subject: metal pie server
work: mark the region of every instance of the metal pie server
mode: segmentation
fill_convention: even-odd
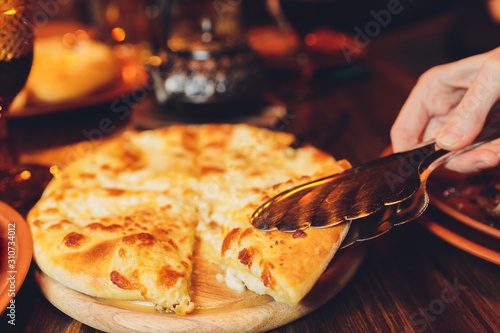
[[[262,204],[252,215],[251,222],[256,229],[267,230],[295,231],[309,227],[321,228],[334,226],[352,220],[350,232],[341,247],[346,247],[359,240],[367,240],[378,236],[390,230],[393,226],[405,223],[420,216],[427,208],[429,200],[425,188],[427,179],[432,171],[453,158],[492,140],[500,137],[500,117],[484,128],[472,144],[460,150],[452,152],[436,148],[434,141],[409,151],[389,155],[334,175],[330,176],[284,191]]]

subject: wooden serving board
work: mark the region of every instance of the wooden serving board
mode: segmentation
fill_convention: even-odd
[[[307,296],[295,308],[275,301],[270,297],[249,291],[240,293],[228,288],[224,282],[218,281],[216,277],[220,270],[205,260],[197,258],[194,270],[194,289],[193,300],[198,307],[192,314],[184,316],[156,312],[150,302],[142,302],[110,301],[89,296],[70,289],[57,282],[40,271],[36,271],[36,280],[46,298],[57,308],[71,317],[87,325],[103,331],[120,333],[193,332],[263,332],[289,323],[315,310],[333,297],[350,281],[360,267],[366,253],[366,245],[358,244],[338,253]]]

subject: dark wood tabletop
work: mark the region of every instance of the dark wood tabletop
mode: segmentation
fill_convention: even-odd
[[[500,332],[500,267],[457,248],[431,233],[417,220],[393,229],[389,233],[369,242],[368,253],[359,271],[343,290],[326,304],[305,317],[272,331],[276,333],[337,332]],[[345,158],[355,165],[377,158],[390,143],[389,133],[391,125],[422,70],[391,55],[389,47],[379,53],[374,46],[374,51],[355,64],[321,72],[313,83],[313,92],[309,97],[297,100],[283,99],[287,107],[287,114],[277,126],[285,125],[284,129],[332,154],[338,159]],[[54,146],[86,139],[82,130],[94,128],[107,112],[105,107],[97,111],[82,110],[32,119],[13,119],[11,126],[23,152],[28,154],[45,148],[48,144]],[[16,299],[16,326],[9,325],[5,312],[0,318],[0,332],[56,332],[89,333],[98,331],[75,320],[61,312],[45,299],[37,287],[31,270]],[[153,116],[150,123],[164,124],[172,119],[166,111],[151,110],[155,105],[148,100],[137,105],[127,119],[120,119],[115,113],[109,115],[118,130],[124,127],[137,127],[136,120],[145,118],[141,111]],[[436,222],[461,223],[437,212],[431,207],[426,217]]]

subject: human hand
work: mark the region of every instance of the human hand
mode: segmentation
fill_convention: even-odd
[[[432,68],[421,76],[401,110],[391,130],[391,141],[395,152],[411,149],[420,142],[435,138],[438,146],[447,150],[458,150],[472,143],[483,127],[486,118],[494,106],[499,106],[500,94],[500,47],[489,52]],[[459,156],[450,161],[446,166],[456,171],[466,173],[497,166],[500,161],[500,138],[490,143],[485,144],[476,149]]]

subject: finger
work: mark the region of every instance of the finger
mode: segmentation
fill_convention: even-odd
[[[459,104],[450,117],[438,135],[437,140],[437,144],[441,147],[448,150],[454,150],[462,148],[471,143],[480,132],[484,124],[487,115],[492,107],[497,101],[500,95],[500,52],[487,59],[479,70],[470,87]]]
[[[391,130],[391,139],[394,151],[403,151],[411,148],[421,141],[422,137],[432,135],[433,138],[439,132],[435,130],[430,131],[425,128],[436,115],[446,121],[452,108],[456,106],[464,96],[464,90],[469,88],[474,77],[485,60],[492,56],[495,52],[499,52],[500,48],[489,52],[474,56],[448,64],[435,67],[429,70],[421,76],[401,110]]]
[[[463,173],[470,173],[498,166],[500,162],[500,139],[484,145],[476,149],[461,155],[454,158],[445,165],[446,168]]]
[[[486,150],[475,150],[464,154],[453,159],[445,165],[446,168],[462,173],[471,173],[490,168],[495,167],[499,165],[500,159],[497,155],[490,151]]]
[[[440,66],[444,69],[441,78],[445,84],[458,88],[463,88],[468,89],[471,83],[476,76],[478,71],[485,61],[500,52],[500,47],[488,52],[472,56],[450,63]]]
[[[442,126],[449,117],[450,112],[462,99],[465,93],[465,88],[469,87],[470,83],[466,84],[463,79],[457,78],[456,71],[465,71],[464,77],[468,79],[470,68],[462,68],[468,64],[462,64],[458,67],[454,64],[438,66],[429,70],[421,76],[401,110],[391,130],[391,138],[395,152],[409,149],[413,147],[432,132],[434,139],[438,132],[438,129],[434,127],[430,133],[429,126],[434,124],[437,120]],[[476,63],[476,59],[471,66],[474,71],[477,72]]]
[[[428,141],[432,139],[435,139],[439,132],[446,122],[448,120],[449,116],[437,116],[439,117],[434,117],[430,119],[423,133],[422,137],[422,141]]]
[[[417,144],[421,135],[430,119],[430,116],[428,112],[424,107],[422,100],[425,96],[424,91],[426,83],[419,81],[410,94],[407,100],[403,106],[391,129],[391,141],[395,152],[397,152],[409,149]]]

